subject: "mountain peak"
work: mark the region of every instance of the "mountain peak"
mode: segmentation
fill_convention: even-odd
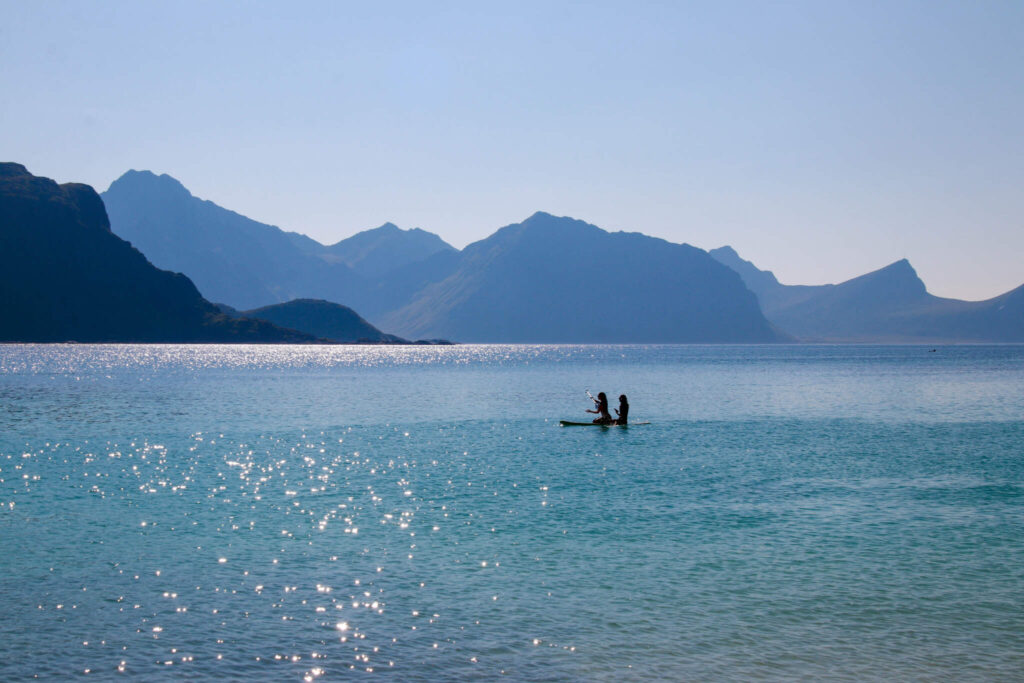
[[[378,277],[389,271],[426,258],[437,252],[455,251],[453,247],[445,242],[437,235],[418,228],[406,230],[400,228],[391,222],[387,222],[379,227],[363,231],[327,247],[326,253],[330,261],[343,263],[365,276]]]
[[[374,230],[381,232],[388,232],[392,233],[399,232],[405,232],[395,224],[389,221],[383,224]]]
[[[133,169],[126,172],[111,184],[107,192],[115,193],[122,191],[134,193],[145,192],[157,192],[161,194],[186,198],[192,196],[188,189],[178,180],[167,174],[158,175],[148,170],[137,171]]]
[[[764,305],[764,296],[770,291],[778,287],[779,283],[771,271],[762,271],[751,262],[743,259],[733,247],[727,245],[708,251],[710,256],[738,273],[748,288],[757,295]]]
[[[530,248],[534,245],[545,244],[550,249],[559,244],[566,247],[574,241],[589,236],[608,233],[599,227],[571,217],[559,217],[543,211],[538,211],[521,222],[504,226],[488,237],[468,245],[466,249],[470,254],[493,248],[499,245],[522,244]]]
[[[605,231],[597,227],[582,220],[567,216],[558,216],[542,211],[537,211],[518,225],[528,230],[551,230],[553,229],[563,231],[567,229],[572,230],[598,231],[604,233]]]
[[[732,247],[728,245],[723,245],[725,246],[710,250],[709,253],[713,255],[719,255],[725,258],[740,259],[738,252]]]
[[[522,222],[525,223],[537,220],[552,219],[559,218],[552,214],[544,211],[536,211],[530,216]]]
[[[31,175],[23,164],[13,162],[0,162],[0,177],[7,178],[22,176],[30,177]]]
[[[907,258],[903,258],[877,270],[850,281],[867,280],[885,281],[891,285],[898,285],[909,293],[924,294],[926,287]]]
[[[570,216],[559,216],[543,211],[537,211],[520,223],[525,226],[536,225],[550,225],[554,224],[575,225],[595,227],[582,220],[574,218]]]

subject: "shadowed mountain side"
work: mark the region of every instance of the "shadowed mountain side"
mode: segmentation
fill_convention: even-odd
[[[420,292],[429,285],[443,280],[452,274],[461,262],[462,254],[457,251],[439,251],[421,261],[406,264],[390,272],[384,277],[378,279],[353,296],[353,303],[368,317],[375,320],[408,304]]]
[[[369,323],[349,307],[322,300],[300,299],[243,312],[244,316],[269,322],[279,326],[297,330],[322,338],[345,343],[408,343],[407,341],[394,335],[384,333]]]
[[[910,263],[904,259],[878,270],[836,285],[790,286],[780,284],[770,271],[760,271],[751,262],[742,260],[729,246],[711,251],[712,256],[736,270],[759,299],[766,317],[779,327],[805,341],[872,342],[996,342],[1024,341],[1024,294],[1021,288],[987,301],[971,302],[940,298],[929,294]]]
[[[58,185],[50,179],[33,176],[20,164],[4,163],[0,165],[0,341],[163,342],[306,342],[314,338],[260,321],[231,319],[202,298],[187,276],[156,269],[138,250],[111,232],[103,202],[90,186],[79,184]]]
[[[402,230],[390,222],[381,227],[361,232],[324,249],[323,256],[326,261],[343,263],[357,272],[369,278],[377,278],[413,263],[419,262],[438,253],[455,254],[456,250],[437,235],[420,229]]]
[[[142,250],[157,266],[183,272],[193,279],[205,297],[242,309],[303,297],[341,299],[365,287],[363,279],[342,263],[328,263],[313,252],[324,247],[310,238],[255,221],[194,196],[176,180],[166,175],[157,176],[147,171],[129,171],[113,183],[102,196],[115,232]]]
[[[426,286],[410,304],[381,318],[386,326],[406,336],[446,337],[475,342],[769,342],[783,339],[762,316],[755,297],[735,274],[698,249],[634,233],[609,233],[578,220],[537,213],[522,223],[507,226],[486,239],[469,245],[461,254],[457,268],[442,281]]]

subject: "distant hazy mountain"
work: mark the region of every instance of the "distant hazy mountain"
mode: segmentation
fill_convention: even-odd
[[[787,286],[725,246],[710,253],[633,233],[609,233],[580,221],[539,213],[519,224],[508,226],[459,252],[435,235],[418,229],[402,230],[390,223],[327,246],[303,235],[260,223],[195,197],[173,178],[130,170],[103,194],[114,232],[132,241],[158,266],[186,273],[208,298],[243,310],[301,299],[322,300],[266,311],[266,315],[290,314],[298,329],[343,332],[341,310],[329,301],[351,306],[376,325],[407,337],[448,338],[463,341],[584,342],[756,342],[795,338],[810,341],[1024,341],[1023,293],[1019,289],[985,302],[963,302],[931,296],[908,262],[902,261],[838,285]]]
[[[402,270],[434,255],[455,250],[436,235],[417,229],[404,231],[391,224],[366,231],[328,247],[304,235],[264,224],[195,197],[174,178],[145,171],[128,171],[103,194],[114,232],[140,248],[157,266],[182,271],[193,279],[205,297],[243,310],[304,297],[339,301],[361,310],[379,311],[390,304],[389,293],[397,283],[399,291],[404,291]]]
[[[407,337],[447,337],[461,341],[502,342],[768,342],[782,339],[760,312],[756,298],[735,274],[701,250],[634,233],[610,233],[578,220],[538,213],[521,223],[508,226],[462,251],[450,275],[421,289],[409,304],[382,317],[382,324]]]
[[[1024,287],[987,301],[969,302],[937,297],[930,294],[908,261],[904,259],[881,269],[839,284],[814,286],[791,286],[780,284],[770,271],[762,271],[743,259],[729,246],[710,251],[712,256],[735,270],[758,297],[766,317],[781,329],[807,341],[942,342],[1024,341]]]
[[[167,175],[157,176],[147,171],[128,171],[102,195],[115,233],[133,243],[157,266],[183,272],[191,278],[206,298],[243,309],[304,297],[343,300],[344,294],[364,287],[362,279],[343,263],[329,263],[306,250],[319,244],[310,238],[255,221],[194,196],[176,180]]]
[[[183,275],[156,269],[139,251],[111,232],[103,202],[91,187],[81,184],[59,185],[49,179],[33,176],[20,164],[2,163],[0,167],[0,341],[165,342],[218,341],[309,341],[313,338],[259,321],[230,319],[201,297],[192,282]]]
[[[463,254],[456,250],[449,251],[445,250],[436,252],[423,260],[408,263],[378,278],[351,299],[368,318],[379,321],[387,314],[407,305],[420,292],[428,285],[441,281],[453,273],[461,261]]]
[[[397,336],[384,333],[369,323],[353,310],[345,306],[322,300],[301,299],[242,312],[245,317],[266,321],[282,327],[298,330],[317,337],[345,343],[363,342],[384,343],[403,343],[407,341]]]
[[[391,223],[387,223],[380,227],[361,232],[324,249],[325,259],[343,263],[362,275],[373,278],[381,276],[413,263],[419,262],[439,252],[454,253],[456,250],[437,235],[420,229],[403,230]]]
[[[730,245],[708,251],[709,255],[738,273],[748,288],[760,298],[770,295],[779,290],[780,286],[779,282],[771,271],[763,271],[757,268],[752,262],[743,260],[735,250]],[[761,300],[762,306],[766,303]]]

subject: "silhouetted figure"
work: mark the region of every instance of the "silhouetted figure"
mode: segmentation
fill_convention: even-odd
[[[595,410],[588,410],[585,412],[598,414],[598,417],[593,420],[593,424],[612,424],[614,421],[609,412],[607,397],[604,392],[599,392],[597,399],[595,399]]]
[[[614,423],[617,425],[628,425],[628,418],[629,406],[626,395],[619,395],[619,406],[616,410],[617,416],[618,416]]]

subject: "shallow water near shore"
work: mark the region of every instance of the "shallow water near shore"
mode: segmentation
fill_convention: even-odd
[[[1020,679],[1024,665],[1024,346],[703,346],[475,346],[431,347],[4,345],[0,358],[0,680],[52,677],[329,680],[381,676],[397,680],[531,680],[848,679]],[[560,428],[558,419],[586,419],[586,391],[629,394],[632,420],[653,423],[625,429]]]

